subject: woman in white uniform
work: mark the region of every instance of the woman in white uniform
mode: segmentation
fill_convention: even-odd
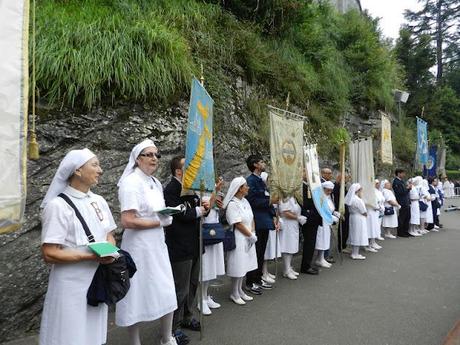
[[[421,179],[420,184],[420,201],[426,204],[428,208],[424,211],[420,211],[420,228],[424,234],[429,233],[426,229],[426,225],[434,222],[431,201],[431,196],[429,190],[428,181],[425,179]]]
[[[299,249],[299,224],[301,221],[304,225],[306,221],[306,217],[301,215],[301,208],[294,197],[289,197],[284,201],[280,201],[279,206],[282,221],[281,224],[281,229],[279,239],[283,262],[283,276],[292,280],[296,280],[299,273],[294,271],[291,264],[293,255],[297,253]]]
[[[383,203],[384,205],[383,197],[378,189],[379,185],[379,181],[375,179],[375,186],[374,190],[375,194],[375,206],[367,205],[367,226],[369,245],[365,249],[366,251],[371,252],[376,252],[382,248],[375,240],[381,236],[381,224],[379,220],[380,215],[383,210]]]
[[[398,221],[397,210],[399,210],[400,206],[397,202],[394,194],[391,188],[392,188],[391,183],[387,180],[381,181],[381,191],[385,201],[384,204],[384,208],[393,208],[393,214],[389,215],[383,215],[382,225],[386,238],[394,239],[397,237],[391,232],[398,227]]]
[[[266,249],[264,255],[264,262],[262,268],[262,279],[270,284],[274,284],[276,281],[276,277],[268,271],[268,262],[277,258],[281,257],[281,253],[279,239],[279,231],[274,229],[270,229]],[[268,188],[268,173],[262,172],[260,176]],[[275,210],[279,205],[274,204]]]
[[[358,252],[361,246],[368,246],[367,217],[367,210],[364,202],[361,197],[362,188],[360,184],[355,183],[351,185],[345,198],[345,204],[349,206],[350,215],[349,222],[349,235],[347,243],[352,247],[351,259],[362,260],[366,258]]]
[[[131,286],[125,298],[116,304],[116,325],[128,328],[131,345],[140,345],[139,323],[160,319],[160,344],[175,345],[176,341],[172,336],[172,326],[173,312],[177,307],[174,282],[166,244],[163,227],[170,225],[173,217],[160,215],[158,211],[165,208],[162,185],[153,175],[158,167],[158,150],[152,140],[145,140],[133,148],[127,165],[118,183],[121,212],[121,223],[125,229],[123,234],[121,248],[129,252],[137,265],[137,272],[131,280]]]
[[[41,323],[39,341],[41,345],[100,345],[106,343],[108,309],[106,304],[100,304],[96,307],[88,305],[86,295],[99,264],[111,263],[114,258],[99,258],[86,247],[89,242],[84,230],[73,209],[59,194],[63,193],[69,197],[81,214],[91,231],[96,241],[107,241],[115,243],[112,233],[116,226],[106,201],[102,197],[91,192],[90,187],[96,185],[102,172],[97,157],[88,149],[70,151],[61,162],[44,199],[41,205],[42,210],[42,252],[44,260],[51,265],[48,288],[45,299]]]
[[[384,203],[385,205],[385,198],[381,190],[380,189],[380,182],[377,178],[375,181],[375,186],[376,194],[377,204],[380,209],[378,221],[378,229],[379,237],[377,237],[377,240],[384,240],[384,237],[382,236],[383,228],[382,230],[383,219],[385,208]],[[379,246],[380,248],[381,250],[381,246]]]
[[[409,196],[411,204],[410,222],[409,233],[411,235],[417,237],[422,235],[420,231],[421,229],[421,213],[420,206],[419,202],[421,193],[421,186],[422,176],[417,176],[411,179],[412,187],[409,193]]]
[[[323,218],[322,226],[318,226],[317,233],[315,248],[318,252],[316,262],[315,262],[317,266],[327,268],[329,268],[333,265],[325,260],[325,251],[329,250],[330,246],[331,236],[331,224],[326,224]],[[334,222],[338,222],[340,215],[335,211],[335,207],[331,197],[334,188],[334,184],[330,181],[324,181],[322,185],[328,206],[330,210],[333,214]]]
[[[236,248],[234,250],[227,252],[227,275],[232,279],[232,291],[230,298],[233,302],[239,305],[245,305],[247,300],[248,302],[254,299],[243,292],[242,285],[246,273],[257,268],[257,260],[255,247],[254,245],[257,240],[255,233],[255,226],[253,214],[250,204],[245,198],[248,192],[249,188],[244,177],[236,177],[231,183],[223,204],[224,209],[226,209],[226,216],[228,224],[232,226],[234,232]]]
[[[208,294],[208,292],[210,281],[215,279],[219,276],[225,275],[224,251],[222,242],[214,244],[206,245],[204,254],[202,255],[203,275],[202,288],[203,308],[202,315],[212,315],[211,309],[216,309],[221,307],[221,305],[214,301],[213,297]],[[219,208],[216,203],[222,202],[221,197],[213,193],[211,197],[207,196],[203,197],[203,202],[209,202],[210,206],[209,214],[203,219],[203,223],[208,224],[214,224],[219,223]],[[219,193],[223,184],[223,180],[219,180],[215,188],[217,193]],[[200,307],[198,302],[198,304],[198,310]]]

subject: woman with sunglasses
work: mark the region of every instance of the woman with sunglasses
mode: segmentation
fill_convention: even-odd
[[[172,336],[172,328],[173,312],[177,307],[173,276],[168,254],[163,227],[170,225],[173,217],[163,216],[157,212],[165,208],[162,184],[152,175],[157,171],[159,163],[158,150],[152,140],[145,140],[133,148],[130,155],[129,161],[118,183],[121,212],[121,223],[125,229],[123,235],[121,248],[129,252],[137,265],[137,272],[130,281],[131,287],[124,299],[116,304],[116,325],[128,328],[130,345],[140,345],[140,322],[152,321],[160,318],[160,344],[177,345],[176,341]]]

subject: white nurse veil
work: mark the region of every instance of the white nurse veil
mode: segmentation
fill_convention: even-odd
[[[130,154],[128,163],[125,168],[122,175],[117,184],[118,188],[119,187],[124,179],[132,173],[134,172],[135,164],[136,164],[136,160],[141,152],[146,148],[149,147],[156,147],[155,143],[151,140],[147,139],[134,146]]]
[[[226,195],[223,201],[223,208],[225,209],[228,205],[231,200],[235,195],[238,191],[238,189],[246,183],[246,179],[243,177],[237,177],[232,180]]]
[[[56,172],[45,196],[40,206],[40,208],[46,207],[47,203],[64,191],[68,184],[68,180],[73,174],[76,170],[82,166],[91,159],[96,156],[93,152],[86,148],[78,150],[72,150],[65,155],[58,168]]]
[[[361,185],[359,183],[355,183],[351,185],[350,189],[349,189],[345,198],[345,204],[349,206],[351,205],[352,201],[355,196],[357,191],[361,189]]]

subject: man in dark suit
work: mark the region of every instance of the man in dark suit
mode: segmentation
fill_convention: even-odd
[[[175,283],[177,302],[178,307],[174,313],[173,324],[173,330],[178,344],[185,344],[189,342],[189,338],[182,332],[181,327],[187,328],[192,330],[199,331],[201,327],[200,323],[193,317],[192,307],[195,297],[198,284],[199,269],[199,243],[200,217],[205,215],[210,205],[204,203],[200,206],[200,198],[194,193],[190,193],[189,195],[181,196],[182,186],[183,168],[185,160],[181,155],[172,159],[170,166],[172,176],[171,181],[164,187],[164,195],[166,206],[173,207],[177,206],[181,204],[185,205],[185,212],[174,215],[172,224],[165,228],[165,240],[168,247],[169,255]]]
[[[303,242],[303,250],[301,267],[300,272],[305,274],[316,275],[319,273],[318,269],[312,266],[311,264],[313,257],[315,248],[318,226],[322,225],[322,218],[314,205],[310,190],[306,180],[306,176],[304,172],[303,193],[303,200],[301,212],[303,216],[307,217],[307,222],[302,226]]]
[[[338,251],[340,252],[347,247],[347,241],[349,233],[349,212],[348,207],[349,206],[345,205],[345,209],[344,218],[340,223],[339,221]],[[337,174],[336,181],[334,184],[333,195],[333,199],[335,210],[339,211],[340,199],[340,192],[342,176],[341,174]],[[345,176],[345,182],[347,182],[350,176]],[[347,190],[345,187],[345,194],[346,196]]]
[[[247,290],[254,294],[258,295],[262,294],[262,289],[268,290],[273,286],[262,280],[262,268],[264,260],[264,255],[266,248],[270,230],[278,229],[279,225],[276,219],[276,213],[270,201],[270,196],[266,185],[260,175],[265,169],[265,163],[260,155],[251,155],[246,160],[247,166],[251,173],[246,179],[249,189],[248,195],[246,197],[251,207],[254,217],[257,240],[255,244],[256,248],[257,260],[258,266],[256,270],[251,271],[246,274],[246,286]]]
[[[397,235],[400,237],[410,237],[413,236],[409,234],[410,210],[410,199],[409,195],[412,185],[410,184],[406,185],[405,181],[403,180],[405,177],[405,170],[401,169],[395,169],[395,177],[392,186],[396,199],[398,203],[401,207],[399,211],[398,220],[398,224]]]

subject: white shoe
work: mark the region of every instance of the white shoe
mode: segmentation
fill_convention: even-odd
[[[208,296],[207,303],[208,307],[212,309],[217,309],[221,307],[221,305],[213,300],[212,296]]]
[[[299,276],[301,274],[298,272],[294,271],[292,267],[290,268],[290,272],[296,276]]]
[[[270,273],[268,273],[268,276],[273,279],[275,280],[276,278],[276,276]]]
[[[431,230],[429,231],[435,232],[439,232],[439,230],[435,228],[434,228]]]
[[[409,234],[415,237],[419,237],[422,236],[422,235],[414,231],[409,231]]]
[[[247,303],[240,297],[236,298],[232,295],[230,295],[230,300],[232,300],[235,304],[240,305],[244,305]]]
[[[435,225],[434,226],[435,229],[439,229],[439,226]]]
[[[317,266],[325,268],[330,268],[332,265],[329,263],[324,259],[325,260],[317,261],[316,264]]]
[[[372,244],[372,248],[373,248],[377,250],[382,249],[382,246],[378,245],[380,244],[374,243]]]
[[[366,259],[366,257],[360,254],[359,254],[355,256],[353,255],[351,255],[351,258],[354,260],[362,260]]]
[[[366,252],[372,252],[377,253],[378,251],[374,248],[370,246],[368,246],[364,248]]]
[[[391,234],[387,234],[386,236],[385,234],[385,237],[390,239],[394,239],[397,237]]]
[[[376,239],[382,241],[384,240],[384,237],[380,236]]]
[[[421,230],[420,230],[422,234],[426,234],[430,232],[429,231],[425,229]]]
[[[283,276],[283,277],[287,278],[291,280],[296,280],[298,279],[296,275],[295,275],[291,272],[286,273],[288,274],[284,273]]]
[[[165,342],[164,343],[161,339],[160,341],[160,345],[178,345],[175,338],[173,337],[171,337],[169,341]]]
[[[202,314],[207,316],[212,314],[212,313],[207,303],[207,301],[203,301],[203,309]],[[200,305],[198,302],[197,308],[200,312]]]
[[[275,280],[268,275],[263,275],[262,277],[262,281],[263,280],[268,283],[270,284],[274,284],[275,282]]]
[[[240,298],[245,301],[253,301],[254,299],[254,298],[244,293],[242,294],[240,294]]]

